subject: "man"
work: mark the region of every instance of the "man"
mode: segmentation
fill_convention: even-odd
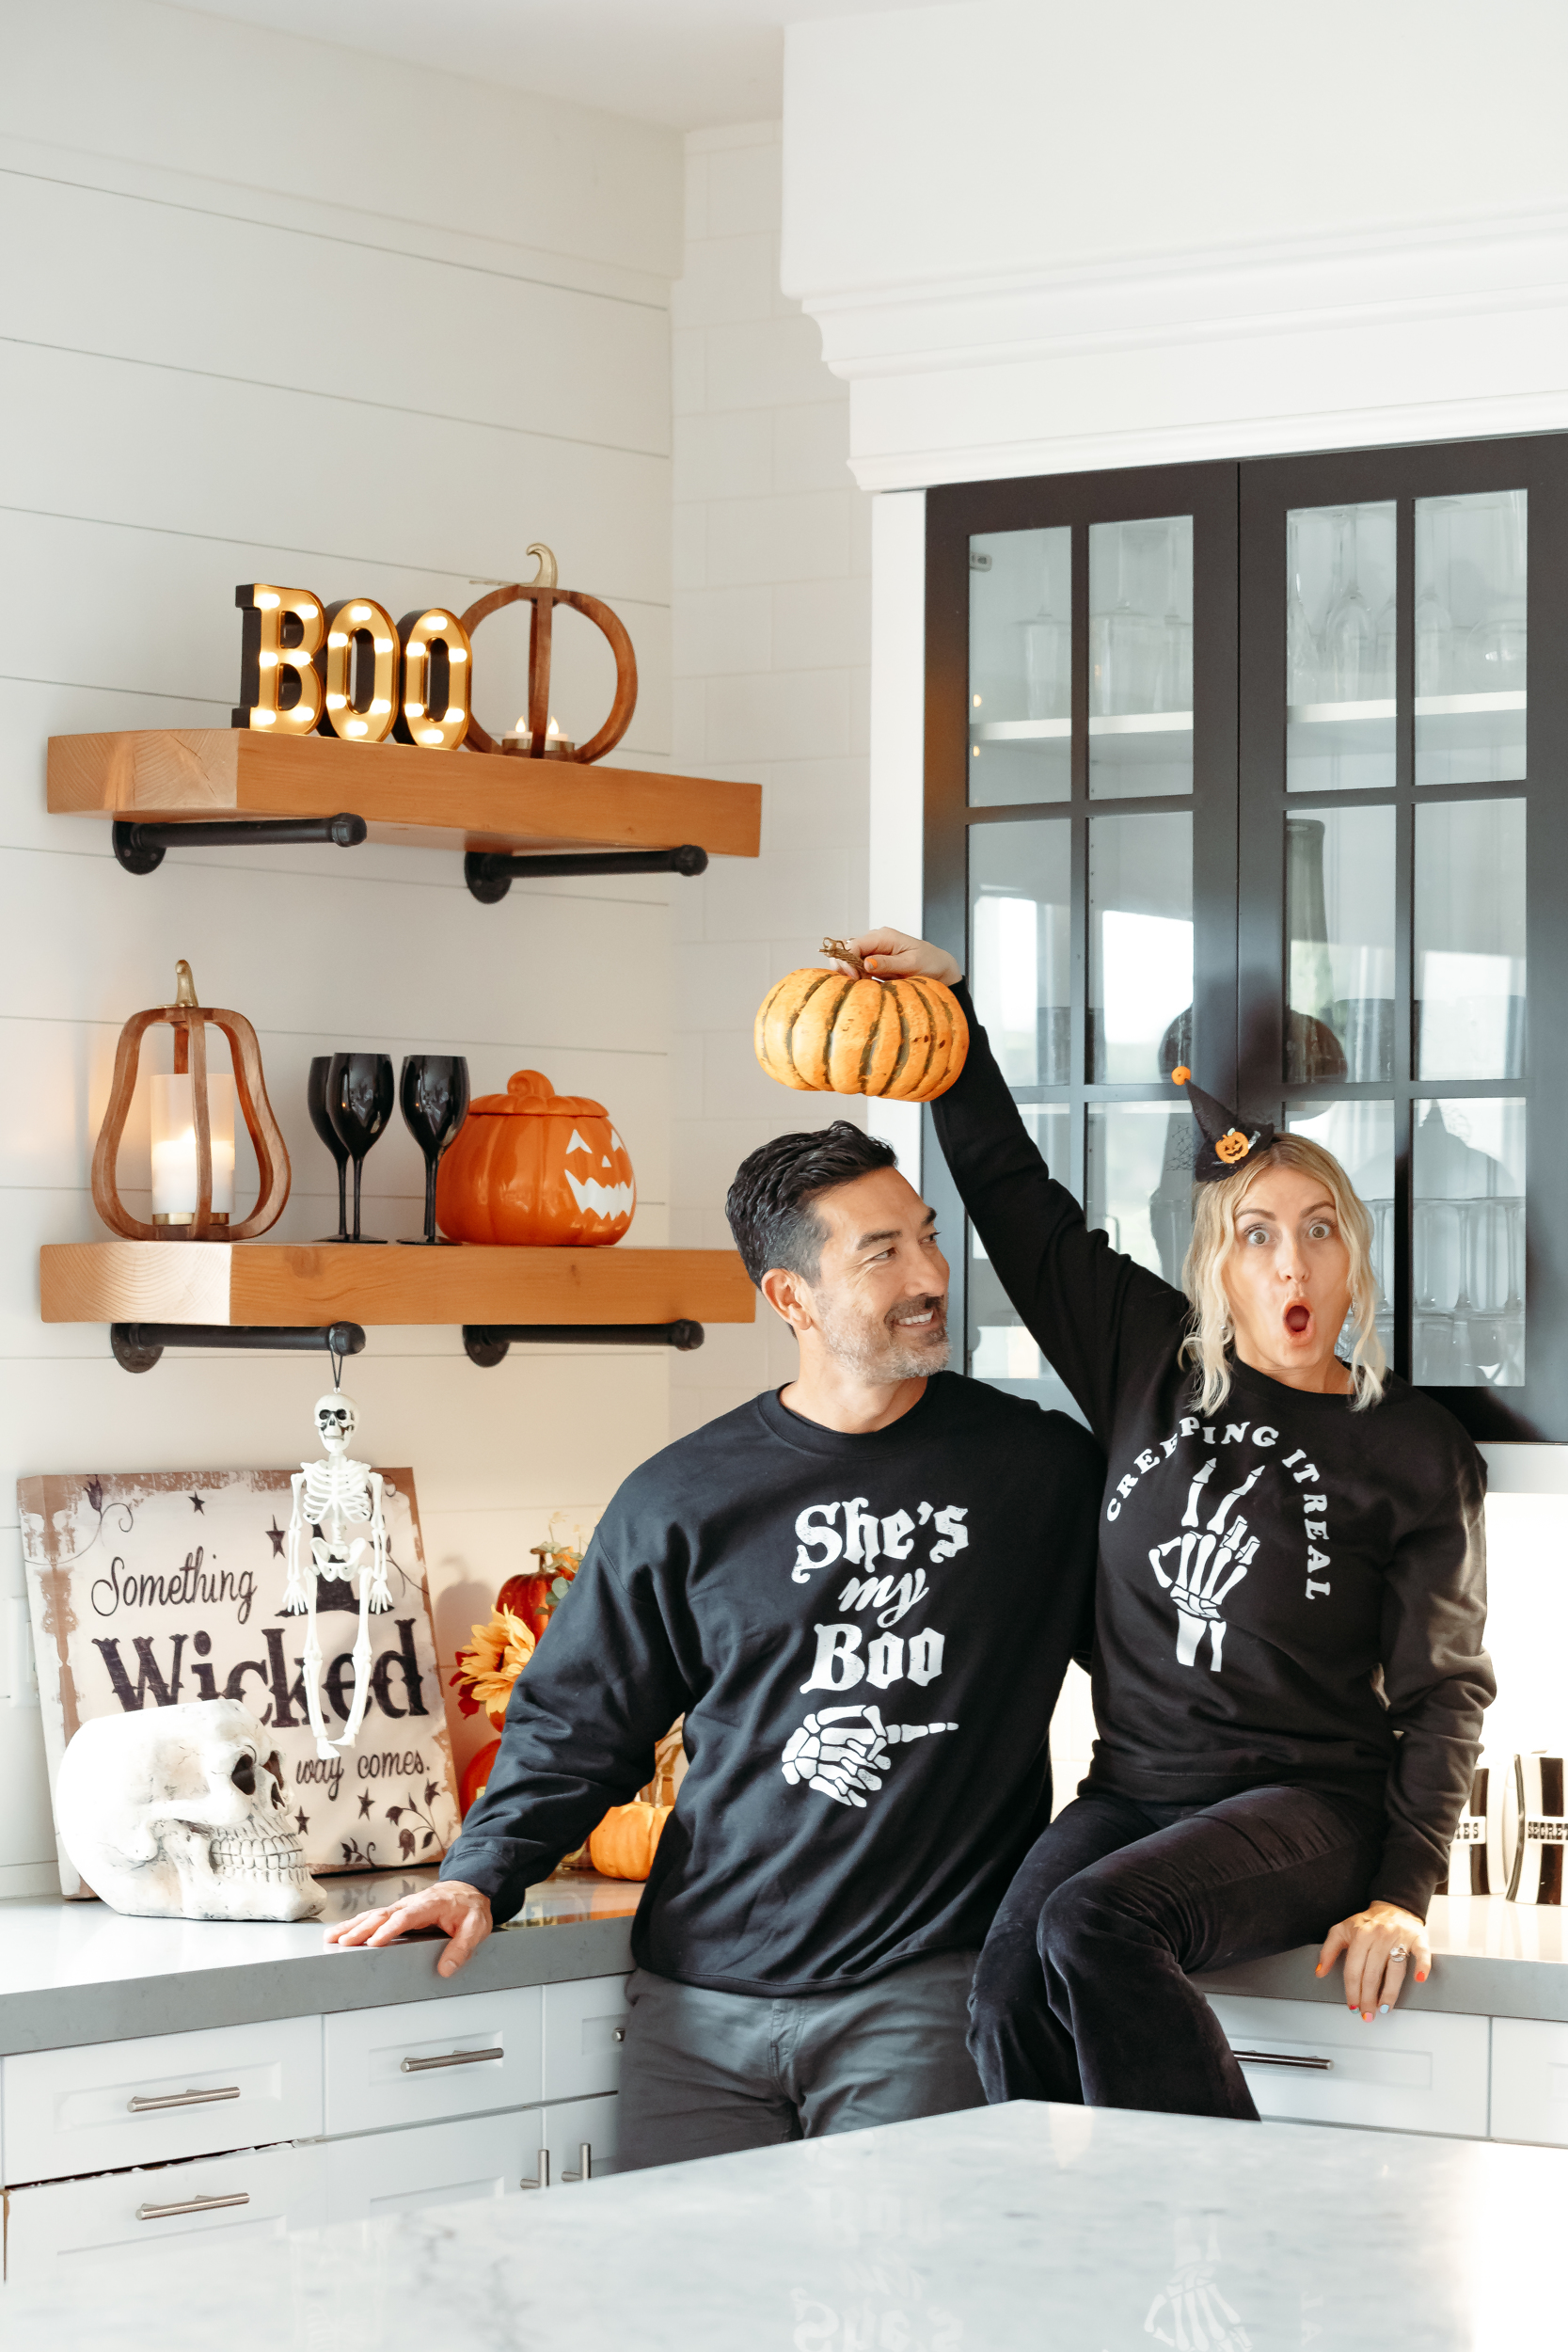
[[[539,1650],[515,1686],[492,1778],[432,1888],[328,1931],[329,1942],[375,1945],[436,1925],[451,1937],[437,1970],[448,1977],[604,1815],[650,1777],[655,1742],[682,1713],[689,1769],[636,1916],[620,2109],[621,2164],[633,2168],[982,2104],[964,2038],[974,1963],[1002,1893],[1050,1809],[1048,1724],[1069,1655],[1087,1647],[1101,1456],[1078,1424],[946,1371],[948,1272],[930,1211],[897,1170],[892,1149],[843,1121],[762,1146],[740,1168],[725,1206],[746,1268],[800,1343],[800,1376],[662,1451],[622,1485]]]

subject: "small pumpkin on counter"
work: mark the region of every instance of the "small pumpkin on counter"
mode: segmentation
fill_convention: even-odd
[[[791,1089],[918,1102],[931,1101],[946,1091],[962,1070],[969,1043],[967,1022],[956,996],[944,984],[927,977],[879,979],[803,967],[786,976],[768,993],[755,1017],[754,1050],[760,1065],[774,1080]],[[858,962],[841,941],[826,940],[822,951],[844,961]]]
[[[611,1245],[626,1234],[637,1203],[635,1178],[628,1153],[603,1105],[590,1098],[558,1095],[542,1073],[519,1070],[509,1078],[506,1093],[480,1096],[470,1104],[467,1119],[441,1162],[436,1191],[437,1222],[450,1240],[488,1245],[580,1247]]]
[[[610,1809],[588,1840],[588,1854],[594,1869],[602,1876],[630,1881],[645,1881],[649,1876],[660,1836],[674,1805],[674,1800],[685,1768],[682,1715],[656,1745],[654,1777],[631,1803]]]
[[[473,1805],[483,1793],[500,1748],[501,1741],[498,1737],[471,1757],[461,1777],[459,1788],[460,1812],[465,1819]]]

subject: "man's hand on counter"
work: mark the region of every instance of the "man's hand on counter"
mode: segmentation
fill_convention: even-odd
[[[436,1973],[446,1978],[459,1971],[493,1929],[490,1899],[470,1884],[453,1880],[437,1883],[390,1905],[365,1911],[325,1931],[328,1945],[381,1947],[412,1933],[439,1930],[449,1936],[448,1946],[437,1963]]]

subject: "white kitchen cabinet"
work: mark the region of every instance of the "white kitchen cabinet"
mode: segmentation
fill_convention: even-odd
[[[1496,2138],[1568,2147],[1568,2024],[1496,2017],[1492,2023],[1492,2074],[1490,2133]]]
[[[540,2109],[533,2108],[330,2140],[325,2147],[329,2221],[365,2220],[401,2209],[517,2195],[525,2174],[533,2174],[540,2139]]]
[[[543,2097],[553,2102],[617,2090],[620,2079],[621,2055],[628,2011],[625,1996],[626,1978],[602,1978],[550,1984],[544,1988]]]
[[[323,2130],[322,2020],[314,2015],[8,2056],[3,2071],[4,2142],[8,2184],[46,2181],[316,2136]]]
[[[175,2258],[197,2236],[221,2235],[234,2243],[237,2263],[259,2237],[275,2236],[320,2222],[323,2203],[325,2152],[318,2144],[267,2148],[12,2189],[7,2195],[5,2273],[8,2284],[39,2284],[84,2263],[114,2265],[114,2294],[135,2289],[135,2269],[148,2257],[166,2274],[172,2240]]]
[[[1490,2021],[1484,2017],[1399,2010],[1369,2026],[1357,2013],[1334,2004],[1213,1995],[1210,2001],[1242,2066],[1259,2112],[1265,2117],[1481,2137],[1488,2132]]]
[[[542,2098],[541,1988],[525,1987],[328,2014],[325,2021],[325,2130],[331,2136],[526,2106]]]

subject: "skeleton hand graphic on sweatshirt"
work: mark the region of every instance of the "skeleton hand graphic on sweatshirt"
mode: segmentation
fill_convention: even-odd
[[[670,1447],[635,1472],[613,1499],[578,1573],[513,1692],[499,1757],[441,1873],[481,1886],[502,1920],[518,1909],[526,1890],[651,1775],[653,1744],[683,1710],[689,1767],[633,1928],[638,1963],[688,1983],[744,1992],[796,1991],[867,1979],[924,1954],[978,1947],[1009,1879],[1051,1811],[1048,1725],[1069,1657],[1087,1654],[1102,1455],[1076,1422],[950,1373],[933,1376],[913,1410],[883,1430],[851,1437],[801,1419],[767,1393]]]
[[[1275,1782],[1315,1786],[1385,1807],[1387,1837],[1371,1892],[1424,1916],[1471,1786],[1483,1710],[1496,1690],[1484,1646],[1484,1468],[1469,1437],[1436,1401],[1391,1375],[1382,1402],[1358,1413],[1348,1397],[1296,1391],[1235,1362],[1228,1399],[1211,1416],[1197,1412],[1195,1377],[1180,1354],[1190,1311],[1182,1294],[1111,1247],[1039,1158],[962,988],[972,1043],[959,1081],[933,1105],[938,1136],[976,1232],[1010,1300],[1078,1403],[1110,1461],[1101,1527],[1094,1675],[1097,1741],[1087,1784],[1153,1802],[1199,1804]]]

